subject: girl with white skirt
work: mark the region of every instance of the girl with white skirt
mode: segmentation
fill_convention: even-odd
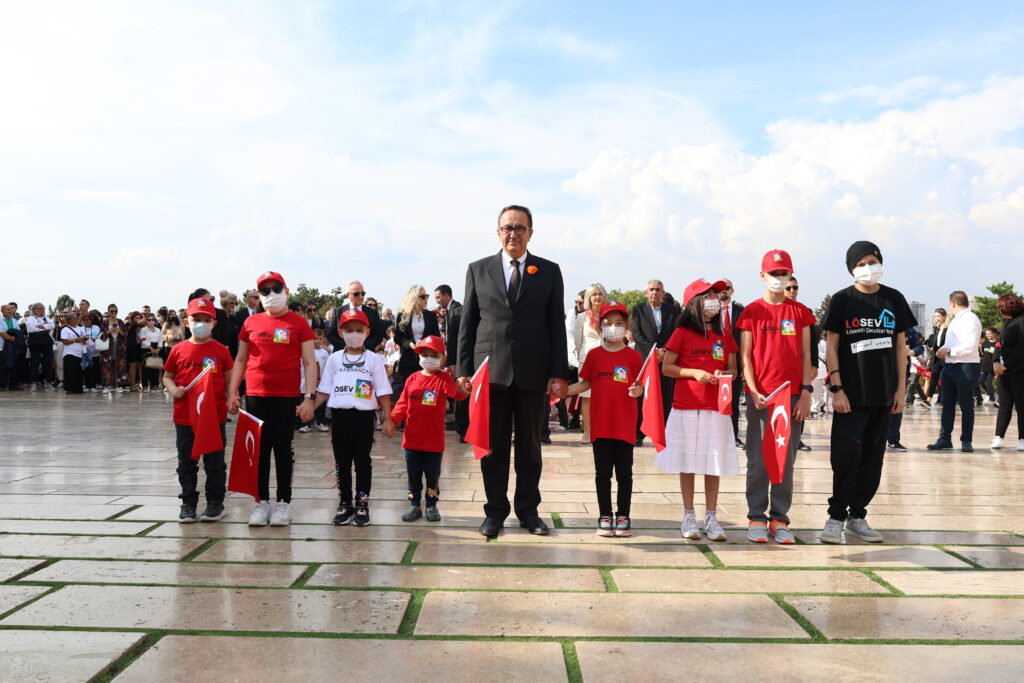
[[[662,368],[664,375],[676,378],[672,409],[666,425],[666,448],[655,456],[655,465],[664,471],[679,474],[684,507],[681,531],[683,538],[697,540],[701,538],[694,507],[695,475],[704,475],[706,504],[704,531],[710,541],[726,541],[726,535],[716,517],[716,511],[720,476],[740,474],[730,415],[718,412],[719,377],[723,375],[735,376],[737,347],[731,334],[723,333],[718,295],[726,286],[722,280],[712,284],[700,278],[685,289],[678,325],[666,345]]]

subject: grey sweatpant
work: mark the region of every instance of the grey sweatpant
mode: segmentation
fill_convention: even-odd
[[[799,424],[791,424],[791,436],[788,446],[788,452],[783,481],[771,486],[762,455],[762,440],[769,414],[768,409],[758,410],[754,407],[752,399],[748,395],[746,410],[747,435],[746,440],[747,469],[746,476],[746,496],[749,521],[768,522],[770,518],[789,525],[788,512],[792,504],[793,490],[793,473],[800,440]],[[791,415],[800,396],[795,394],[791,399]],[[766,509],[769,513],[766,517]]]

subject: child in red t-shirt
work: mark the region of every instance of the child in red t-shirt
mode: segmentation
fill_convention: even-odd
[[[595,482],[599,507],[598,536],[631,536],[630,513],[633,453],[637,415],[637,399],[643,392],[637,381],[643,361],[639,353],[624,343],[630,315],[624,304],[609,300],[602,305],[599,315],[603,342],[601,346],[590,350],[579,373],[580,381],[569,388],[569,395],[577,395],[591,389],[591,437],[595,464]],[[613,524],[611,496],[611,477],[614,468],[617,484],[617,508]]]
[[[766,397],[789,380],[793,421],[802,422],[809,412],[815,374],[810,357],[810,333],[816,319],[808,307],[785,297],[785,289],[793,273],[792,257],[784,250],[771,250],[763,256],[760,275],[766,286],[765,295],[747,306],[734,326],[741,331],[744,376],[747,391],[746,494],[748,509],[748,542],[766,543],[770,534],[778,544],[793,544],[796,540],[788,527],[793,488],[793,474],[799,441],[798,431],[789,441],[782,483],[771,485],[762,453],[762,440],[769,418]]]
[[[681,534],[684,539],[700,540],[694,505],[695,475],[704,475],[706,506],[703,529],[710,541],[726,541],[726,535],[716,517],[720,475],[739,475],[738,460],[730,417],[718,412],[719,377],[731,387],[731,377],[735,375],[737,347],[732,335],[722,330],[721,303],[717,295],[727,287],[724,281],[712,283],[700,278],[686,287],[682,301],[683,307],[678,324],[667,343],[662,369],[666,376],[676,378],[672,409],[666,425],[666,448],[655,456],[655,465],[665,471],[678,473],[684,506]]]
[[[441,462],[444,449],[445,416],[448,398],[462,400],[467,396],[444,369],[445,342],[436,336],[426,336],[413,349],[419,356],[421,370],[408,378],[401,395],[391,414],[394,425],[406,422],[403,438],[409,486],[410,509],[401,517],[404,522],[412,522],[424,515],[420,507],[424,475],[426,480],[426,518],[430,523],[442,520],[437,508]]]
[[[206,479],[206,507],[201,516],[197,517],[198,491],[198,465],[191,456],[195,436],[190,423],[188,406],[185,400],[187,386],[207,367],[212,375],[215,392],[210,399],[215,402],[223,442],[227,412],[226,388],[231,378],[233,365],[230,353],[226,346],[212,339],[211,332],[217,321],[213,304],[206,298],[198,298],[188,302],[187,320],[191,333],[190,339],[175,345],[170,351],[164,365],[163,384],[174,399],[173,411],[178,459],[177,473],[182,492],[179,522],[216,521],[224,516],[225,509],[223,503],[226,493],[226,476],[225,453],[224,449],[202,455]]]

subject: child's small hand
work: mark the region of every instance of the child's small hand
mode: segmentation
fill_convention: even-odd
[[[175,399],[183,399],[186,395],[187,392],[184,386],[177,386],[172,394]]]
[[[390,417],[384,419],[382,427],[382,433],[388,438],[392,438],[395,433],[395,427],[394,423]]]
[[[706,384],[717,384],[718,380],[714,375],[705,371],[698,371],[695,378],[698,382]]]
[[[643,393],[643,388],[637,383],[635,383],[629,387],[628,391],[628,395],[632,398],[639,398]]]

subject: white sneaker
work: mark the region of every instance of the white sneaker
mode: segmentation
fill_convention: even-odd
[[[728,539],[723,529],[717,520],[715,511],[706,511],[704,522],[704,532],[710,541],[724,542]]]
[[[33,391],[37,391],[38,388],[36,384],[34,384],[34,383],[30,385],[30,391],[35,392]]]
[[[995,449],[1000,449],[1004,447],[1004,438],[997,436],[995,436],[990,444],[990,448]]]
[[[868,525],[865,519],[849,518],[846,523],[846,532],[855,536],[867,542],[876,543],[882,542],[883,538],[881,534]]]
[[[309,425],[302,425],[298,430],[298,432],[303,433],[308,433],[312,431],[312,427]]]
[[[121,387],[117,387],[116,392],[119,394],[124,393],[124,389]]]
[[[819,536],[819,540],[823,543],[832,544],[841,544],[843,540],[842,534],[843,530],[843,522],[829,517],[826,522],[823,530]]]
[[[290,504],[288,503],[279,501],[274,504],[272,513],[270,517],[270,526],[288,526],[290,523]]]
[[[271,508],[269,501],[262,501],[264,502],[254,503],[252,509],[248,524],[250,526],[265,526],[270,522]]]
[[[316,423],[315,427],[318,431],[322,432],[326,432],[330,430],[330,428],[325,424],[320,423]]]
[[[102,391],[103,395],[110,394],[110,389],[106,387],[104,387]]]
[[[700,540],[701,536],[697,524],[694,510],[684,510],[684,517],[681,524],[681,532],[682,538],[690,540]]]

